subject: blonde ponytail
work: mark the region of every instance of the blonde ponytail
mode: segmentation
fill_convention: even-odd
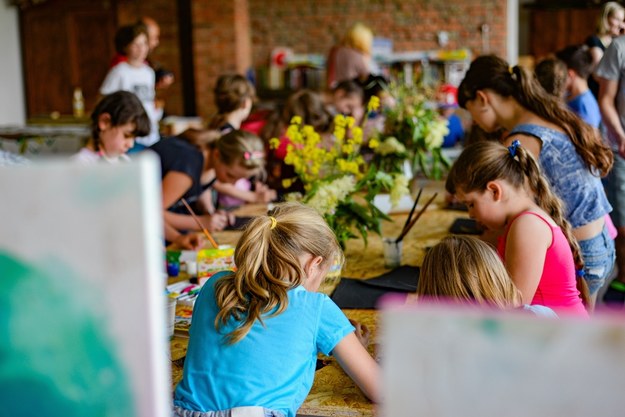
[[[300,255],[307,254],[323,257],[323,266],[328,266],[334,261],[343,262],[343,256],[335,236],[323,219],[314,209],[298,203],[284,203],[276,206],[267,216],[260,216],[251,221],[243,233],[235,251],[236,272],[219,280],[215,286],[216,301],[219,309],[214,325],[218,331],[231,320],[239,322],[238,327],[226,336],[226,341],[232,345],[246,336],[256,321],[262,323],[263,317],[271,317],[281,314],[288,306],[288,291],[302,284],[306,278],[300,262]]]

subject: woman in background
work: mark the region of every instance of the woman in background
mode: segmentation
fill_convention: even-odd
[[[340,45],[333,47],[329,54],[327,68],[327,82],[330,89],[334,88],[340,81],[352,80],[356,79],[361,82],[366,81],[371,72],[371,51],[373,40],[373,32],[366,26],[360,23],[357,23],[350,28],[344,37]]]
[[[605,51],[610,44],[613,38],[621,35],[625,25],[625,8],[616,2],[607,2],[603,7],[602,11],[597,23],[597,32],[586,39],[586,44],[590,49],[593,60],[593,69],[598,65]],[[595,97],[598,98],[599,85],[592,74],[588,79],[589,88]]]

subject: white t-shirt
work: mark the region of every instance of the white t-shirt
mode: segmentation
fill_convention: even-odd
[[[157,142],[160,138],[158,122],[162,116],[162,109],[156,109],[155,104],[155,74],[153,69],[145,64],[138,67],[132,66],[126,62],[122,62],[110,69],[104,80],[100,89],[100,93],[104,95],[110,94],[122,90],[132,92],[140,99],[150,119],[151,125],[150,135],[144,137],[136,138],[137,142],[145,146],[149,146]]]

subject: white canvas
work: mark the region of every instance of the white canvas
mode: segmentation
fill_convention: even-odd
[[[622,392],[625,382],[625,329],[623,318],[596,317],[591,321],[541,319],[527,314],[498,315],[429,306],[419,309],[391,308],[382,313],[381,333],[384,400],[382,415],[397,417],[429,416],[444,417],[528,417],[585,417],[595,415],[614,417],[625,415]]]
[[[75,415],[105,411],[109,416],[128,413],[143,417],[159,417],[169,415],[171,399],[168,347],[165,325],[164,270],[159,162],[153,155],[142,155],[134,162],[125,164],[85,166],[64,160],[42,161],[25,166],[0,168],[0,253],[6,269],[1,274],[24,276],[23,281],[0,278],[6,315],[0,318],[0,352],[12,352],[8,362],[0,363],[0,388],[5,386],[14,391],[13,398],[1,398],[7,393],[0,390],[0,410],[7,402],[27,400],[30,395],[39,411],[44,407],[57,408],[57,413],[40,415]],[[107,410],[82,408],[91,400],[109,402]],[[20,398],[19,382],[40,390]],[[99,395],[119,395],[119,399],[100,399]],[[125,379],[128,391],[121,388]]]

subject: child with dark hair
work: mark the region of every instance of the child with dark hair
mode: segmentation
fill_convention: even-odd
[[[533,70],[538,81],[547,93],[560,98],[564,96],[566,88],[567,78],[568,77],[566,64],[558,58],[551,57],[541,60]]]
[[[87,143],[73,158],[77,161],[85,163],[91,163],[103,160],[109,162],[115,162],[129,160],[126,152],[133,147],[135,136],[146,136],[150,130],[150,121],[139,99],[132,93],[125,91],[119,91],[102,98],[91,115],[91,122],[92,134]]]
[[[588,79],[592,72],[593,66],[592,56],[588,47],[584,45],[571,45],[561,50],[556,53],[557,58],[564,62],[567,68],[566,96],[568,107],[587,123],[593,127],[598,128],[601,122],[601,116],[599,106],[596,99],[590,90],[588,84]]]
[[[362,120],[364,116],[364,112],[365,100],[364,91],[360,84],[355,81],[340,81],[332,91],[331,110],[334,110],[337,114],[341,114],[353,117],[356,123],[359,124]]]
[[[132,151],[138,151],[157,142],[160,138],[158,122],[162,116],[163,109],[155,106],[155,74],[152,68],[145,63],[149,52],[148,39],[145,25],[139,24],[121,27],[117,32],[115,38],[115,43],[117,51],[126,55],[126,61],[120,62],[109,70],[100,88],[100,93],[104,95],[113,93],[117,91],[127,91],[135,94],[141,102],[150,120],[151,127],[146,135],[138,138]]]

